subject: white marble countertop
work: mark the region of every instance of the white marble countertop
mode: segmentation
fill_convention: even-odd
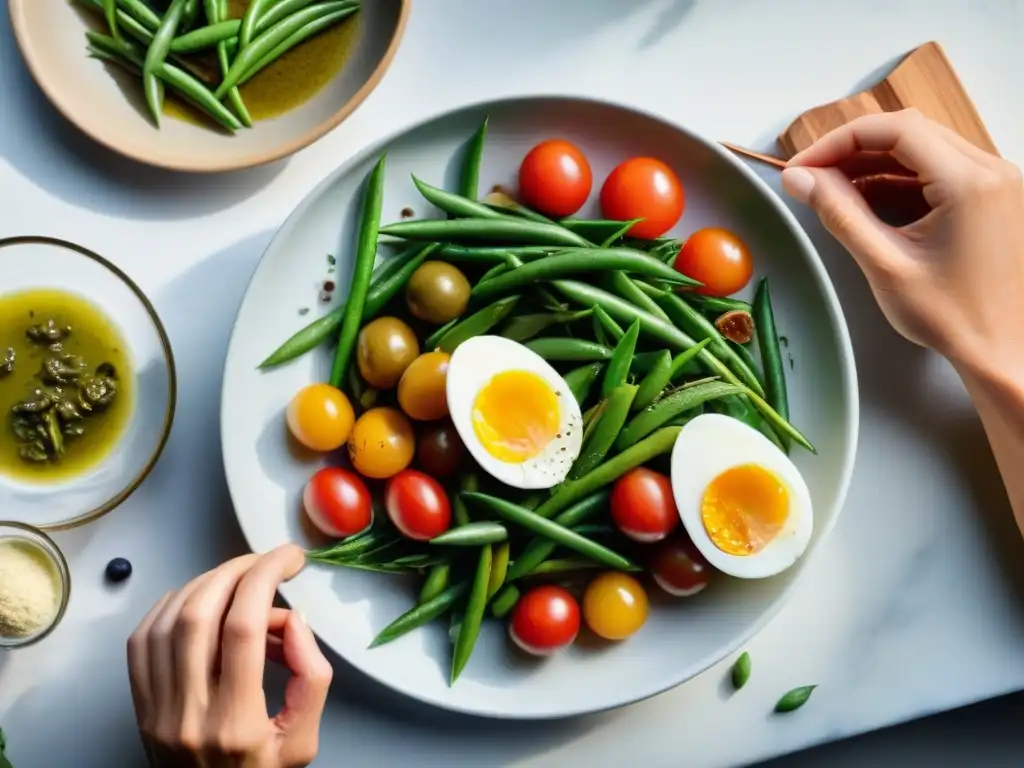
[[[157,596],[244,548],[224,488],[217,431],[220,373],[230,325],[249,275],[275,228],[306,192],[344,158],[386,131],[460,104],[512,94],[569,93],[609,97],[656,110],[712,137],[763,148],[798,111],[863,86],[898,55],[931,38],[942,42],[1005,156],[1024,162],[1024,89],[1024,4],[1016,0],[829,0],[420,0],[415,8],[404,45],[380,88],[344,126],[289,161],[246,173],[192,178],[138,167],[92,144],[59,118],[30,81],[15,47],[6,14],[0,14],[0,235],[45,234],[75,240],[112,258],[148,291],[167,324],[179,363],[180,395],[177,423],[162,462],[134,498],[106,519],[58,537],[70,559],[76,588],[60,630],[40,646],[0,658],[0,716],[17,768],[108,767],[141,765],[123,659],[124,638]],[[803,212],[799,213],[837,285],[851,327],[861,379],[863,420],[857,468],[843,518],[786,609],[749,645],[755,674],[740,695],[726,696],[721,667],[654,699],[611,713],[559,723],[521,724],[470,720],[436,712],[382,690],[340,662],[324,726],[321,765],[673,765],[715,766],[747,763],[1024,687],[1024,554],[982,433],[957,382],[944,362],[902,342],[887,328],[854,264]],[[768,714],[780,692],[806,682],[820,685],[808,707],[784,718]],[[103,586],[102,567],[118,554],[134,561],[136,573],[123,590]]]

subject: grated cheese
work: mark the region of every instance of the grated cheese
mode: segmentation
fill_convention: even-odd
[[[55,618],[61,599],[61,588],[59,575],[49,555],[39,546],[25,539],[6,538],[0,540],[0,636],[11,638],[23,638],[32,636],[46,629]]]

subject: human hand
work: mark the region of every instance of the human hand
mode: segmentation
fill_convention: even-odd
[[[934,349],[969,370],[983,367],[986,360],[1000,359],[1024,374],[1024,186],[1020,170],[1009,162],[985,152],[953,132],[913,110],[864,116],[828,133],[809,148],[793,157],[782,176],[783,187],[795,198],[812,206],[826,228],[849,250],[863,270],[882,309],[893,326],[909,340]],[[875,215],[851,177],[878,173],[916,174],[930,212],[910,225],[895,227],[885,224]]]
[[[286,544],[265,555],[248,555],[231,560],[190,582],[179,591],[168,593],[154,606],[128,640],[128,660],[132,693],[138,723],[151,765],[163,768],[295,768],[308,765],[317,755],[319,726],[333,672],[308,626],[297,612],[271,607],[277,587],[302,569],[305,559],[301,548]],[[285,664],[292,674],[285,691],[284,709],[271,718],[263,689],[265,658]]]

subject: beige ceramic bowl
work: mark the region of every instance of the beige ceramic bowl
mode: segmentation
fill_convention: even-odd
[[[244,129],[232,136],[207,127],[165,117],[159,130],[147,118],[137,77],[87,56],[84,33],[97,18],[79,5],[63,0],[9,0],[10,15],[16,39],[31,73],[45,94],[63,115],[96,141],[142,163],[180,171],[213,172],[256,166],[288,156],[320,138],[352,113],[378,85],[396,53],[411,8],[411,0],[374,0],[365,2],[358,18],[358,44],[340,72],[306,103],[276,118],[257,122],[253,129]]]

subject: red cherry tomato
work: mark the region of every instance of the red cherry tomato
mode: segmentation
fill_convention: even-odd
[[[637,218],[644,219],[630,229],[630,235],[641,238],[655,238],[661,236],[677,223],[684,211],[685,199],[683,188],[678,178],[669,166],[658,160],[646,157],[636,157],[623,162],[613,170],[604,183],[601,192],[601,208],[605,218],[626,221]]]
[[[697,292],[707,295],[723,297],[737,292],[747,285],[753,273],[753,261],[745,244],[733,233],[723,228],[711,227],[696,231],[686,240],[674,262],[676,270],[703,283]]]
[[[696,594],[705,588],[711,579],[712,573],[710,566],[693,543],[687,537],[674,537],[659,544],[648,562],[648,567],[655,581],[662,590],[674,596],[686,597]]]
[[[614,484],[610,499],[611,516],[617,527],[627,536],[639,542],[654,542],[665,538],[677,527],[680,521],[669,478],[663,474],[641,467],[627,472]]]
[[[592,185],[592,173],[587,159],[576,146],[565,140],[552,139],[542,142],[531,149],[522,162],[519,172],[519,192],[523,203],[549,216],[558,217],[570,216],[578,211],[588,199]]]
[[[385,506],[392,522],[404,536],[413,540],[428,541],[449,529],[451,520],[451,512],[449,500],[443,488],[436,480],[421,472],[407,469],[399,472],[388,481],[385,490]]]
[[[573,642],[579,631],[581,620],[580,608],[572,594],[562,587],[551,585],[535,587],[522,596],[516,605],[509,628],[510,637],[522,650],[535,655],[547,655],[567,646]]]
[[[372,520],[372,502],[370,493],[362,479],[353,472],[335,467],[320,469],[308,482],[303,492],[303,504],[309,519],[322,532],[330,537],[341,538],[356,534],[368,527]]]

